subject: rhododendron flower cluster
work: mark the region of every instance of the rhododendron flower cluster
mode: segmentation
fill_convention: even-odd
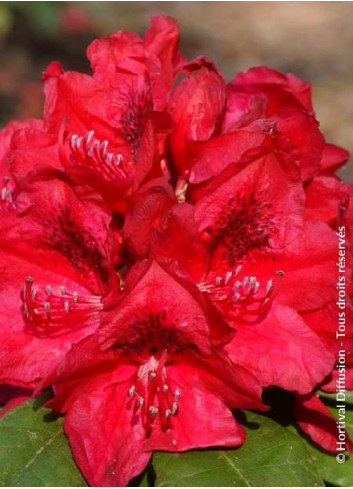
[[[237,447],[245,442],[245,431],[233,416],[232,409],[268,410],[261,394],[275,385],[296,394],[295,413],[299,427],[324,449],[334,452],[337,435],[336,421],[314,391],[318,389],[335,390],[336,364],[339,348],[353,354],[352,309],[346,308],[348,334],[337,342],[337,274],[338,232],[343,233],[349,250],[353,212],[353,186],[342,182],[334,173],[349,159],[347,151],[325,141],[313,111],[309,84],[266,67],[253,68],[226,83],[214,64],[206,56],[187,61],[178,50],[178,27],[171,18],[155,17],[143,38],[122,30],[90,44],[87,53],[92,69],[91,75],[66,70],[57,62],[51,63],[43,74],[45,101],[43,119],[9,123],[0,133],[1,212],[0,257],[0,379],[6,410],[49,387],[54,394],[48,405],[65,416],[64,426],[75,460],[89,484],[101,486],[125,485],[143,471],[154,450],[179,451],[207,447]],[[346,289],[351,290],[351,254],[346,255]],[[353,388],[353,379],[348,368],[347,388]],[[347,450],[353,448],[347,435]]]

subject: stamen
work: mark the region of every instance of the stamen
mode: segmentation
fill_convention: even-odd
[[[176,185],[175,194],[179,203],[181,203],[185,202],[186,198],[186,194],[188,187],[188,183],[186,178],[184,177],[179,177],[179,178]]]
[[[285,274],[281,271],[276,271],[276,285],[273,279],[267,281],[266,286],[262,287],[256,276],[245,276],[238,278],[243,267],[239,264],[233,272],[229,271],[223,277],[217,276],[212,280],[207,281],[197,285],[200,291],[209,295],[212,302],[226,314],[230,320],[234,320],[247,323],[253,323],[262,320],[269,311],[273,301],[280,279]]]
[[[95,131],[93,130],[91,130],[87,133],[86,138],[87,144],[89,144],[94,135]]]
[[[267,283],[266,290],[266,294],[270,293],[273,289],[273,281],[271,278]]]
[[[177,388],[174,393],[167,381],[167,367],[166,369],[167,352],[164,352],[158,360],[153,354],[148,361],[140,366],[134,384],[128,389],[128,396],[131,408],[135,414],[141,416],[141,420],[146,432],[146,437],[150,432],[158,418],[164,431],[170,430],[171,426],[170,418],[177,415],[179,406],[178,401],[180,397],[180,392]],[[144,399],[146,399],[146,403],[143,403]]]
[[[158,414],[158,408],[154,406],[150,406],[149,409],[149,414],[153,416],[157,414]]]
[[[65,163],[69,166],[84,166],[96,171],[107,181],[118,181],[130,177],[134,171],[134,166],[130,163],[123,164],[124,156],[120,153],[108,152],[109,143],[107,140],[101,141],[95,137],[95,132],[91,130],[84,136],[72,135],[69,139],[69,146],[71,153],[68,157],[66,154],[64,146],[64,138],[61,142],[60,154]]]
[[[101,146],[101,153],[103,158],[105,158],[107,151],[108,144],[109,144],[107,140],[106,140],[102,142],[100,146]]]
[[[138,409],[141,408],[142,408],[142,407],[144,403],[144,398],[140,397],[138,397],[137,402],[136,404]]]
[[[241,297],[239,293],[235,291],[234,291],[235,293],[233,295],[233,303],[235,304],[240,298]]]
[[[50,285],[42,286],[38,285],[34,286],[34,277],[28,276],[21,291],[21,297],[23,304],[23,314],[28,325],[34,334],[48,336],[63,334],[67,329],[83,327],[92,324],[99,323],[99,312],[104,308],[100,298],[102,297],[84,294],[78,295],[77,291],[72,293],[68,292],[67,287],[63,285],[56,287]]]
[[[13,186],[11,186],[10,178],[7,176],[2,177],[3,184],[2,188],[0,182],[0,209],[3,210],[8,211],[16,208],[16,204],[14,200],[14,190],[15,190]]]
[[[232,272],[227,272],[225,277],[224,280],[224,285],[227,285],[229,281],[232,276]]]
[[[24,304],[23,307],[23,313],[26,318],[28,318],[29,314],[29,310],[27,304]]]
[[[238,265],[235,270],[234,273],[236,277],[240,272],[242,269],[242,265]]]
[[[76,148],[76,143],[78,136],[75,134],[71,136],[71,146],[72,148]]]
[[[222,281],[222,278],[220,277],[216,277],[215,282],[215,283],[217,287],[221,285]]]

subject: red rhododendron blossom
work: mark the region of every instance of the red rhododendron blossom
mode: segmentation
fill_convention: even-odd
[[[212,344],[206,313],[191,293],[155,263],[139,265],[128,274],[123,298],[109,314],[109,320],[97,333],[78,344],[59,367],[57,378],[49,380],[54,383],[55,398],[50,405],[67,413],[65,430],[70,440],[74,455],[88,481],[93,485],[125,485],[128,480],[142,471],[148,460],[152,450],[184,451],[188,449],[215,445],[236,446],[244,442],[244,432],[231,415],[229,408],[245,407],[262,409],[260,385],[248,372],[230,361],[224,353],[222,348]],[[120,426],[113,438],[110,434],[115,426]]]
[[[2,328],[0,335],[0,381],[22,386],[35,387],[40,379],[52,369],[75,342],[96,329],[100,323],[100,314],[116,287],[116,277],[111,269],[115,253],[113,239],[108,229],[110,216],[103,208],[87,198],[81,202],[68,184],[57,178],[42,180],[36,174],[26,189],[22,189],[16,200],[17,215],[8,212],[2,215],[2,224],[0,269],[3,280],[0,287],[0,295],[4,308]]]
[[[143,40],[133,33],[119,32],[107,38],[94,41],[89,47],[87,52],[93,69],[93,77],[72,71],[65,72],[58,63],[52,63],[43,75],[46,97],[44,120],[48,130],[59,136],[59,148],[62,165],[69,171],[99,190],[112,207],[118,210],[124,210],[122,199],[130,190],[136,189],[149,173],[162,175],[165,134],[171,130],[171,120],[167,113],[163,112],[168,94],[184,60],[177,49],[178,32],[173,19],[155,17]]]
[[[259,267],[258,262],[239,262],[232,269],[230,265],[226,272],[216,271],[207,272],[208,255],[193,235],[180,236],[181,222],[174,217],[171,226],[175,233],[169,242],[169,236],[155,248],[155,255],[165,257],[163,250],[176,238],[175,248],[168,248],[174,254],[179,250],[180,261],[192,275],[200,291],[229,325],[236,329],[236,336],[226,348],[233,360],[242,364],[262,380],[263,385],[279,385],[288,389],[304,393],[310,391],[331,371],[335,358],[331,345],[337,346],[331,334],[329,347],[325,344],[323,336],[325,329],[324,325],[313,328],[298,314],[297,310],[310,307],[310,303],[298,291],[298,285],[313,272],[310,259],[299,269],[300,261],[291,263],[288,256],[297,257],[294,253],[289,253],[291,246],[263,258],[260,262],[264,267],[263,272]],[[329,272],[333,261],[330,253],[331,262],[324,258],[317,266],[318,275],[309,281],[308,290],[312,287],[319,292],[322,279],[320,271]],[[317,308],[325,301],[325,297],[317,295],[312,307]],[[326,250],[324,246],[320,250],[322,254]],[[330,298],[335,291],[333,285]],[[185,222],[185,215],[180,212]],[[327,228],[330,237],[332,232]],[[205,259],[200,263],[202,255]],[[331,318],[331,324],[335,324]]]
[[[338,346],[331,335],[329,346],[323,343],[324,326],[312,329],[299,315],[300,311],[315,310],[336,297],[336,265],[337,241],[335,233],[325,224],[314,221],[303,224],[303,198],[301,185],[291,179],[272,154],[247,165],[243,170],[227,171],[219,186],[210,185],[207,194],[197,201],[194,209],[188,204],[179,205],[171,210],[168,223],[151,237],[154,256],[162,260],[175,259],[187,270],[201,291],[227,323],[238,331],[233,340],[227,347],[229,354],[257,375],[264,385],[277,385],[303,393],[308,392],[330,372],[335,358],[331,345]],[[135,232],[136,243],[141,239],[140,232]],[[316,242],[318,233],[321,237],[320,243]]]
[[[324,147],[324,139],[318,128],[318,124],[315,119],[311,101],[311,89],[309,84],[302,81],[291,74],[284,75],[266,67],[258,67],[249,69],[246,73],[239,73],[229,85],[229,101],[230,109],[227,113],[225,125],[229,126],[235,123],[243,124],[243,118],[264,117],[272,121],[275,145],[286,150],[294,159],[300,169],[303,179],[309,178],[318,170]],[[233,108],[239,97],[242,102],[242,107],[238,109],[240,113],[234,113]]]
[[[206,62],[200,65],[190,65],[194,68],[187,78],[182,81],[173,94],[169,109],[177,124],[170,138],[173,161],[179,173],[186,176],[191,183],[198,183],[216,175],[230,164],[237,164],[244,154],[259,147],[268,147],[283,151],[292,157],[299,169],[303,179],[307,179],[327,168],[337,168],[347,159],[347,154],[339,148],[331,145],[326,146],[313,113],[311,103],[310,86],[290,74],[284,75],[266,67],[252,68],[246,73],[240,74],[227,86],[215,67]]]
[[[144,470],[154,451],[180,452],[204,447],[238,447],[245,442],[245,432],[232,409],[264,410],[275,405],[270,395],[279,391],[293,400],[285,415],[325,451],[335,451],[337,424],[326,404],[324,393],[335,392],[341,374],[337,359],[343,348],[346,355],[346,387],[352,390],[353,354],[352,265],[353,185],[342,182],[335,172],[349,159],[346,150],[325,142],[313,110],[310,85],[294,76],[263,67],[252,68],[226,83],[211,60],[203,56],[187,62],[179,51],[179,30],[173,18],[156,17],[143,37],[123,30],[92,42],[87,51],[92,74],[65,70],[54,60],[42,74],[45,96],[43,119],[9,123],[0,133],[0,321],[0,416],[46,388],[52,393],[48,406],[64,416],[64,426],[74,458],[86,481],[93,486],[123,486]],[[345,242],[345,338],[337,339],[340,243]],[[347,433],[346,450],[353,448]]]

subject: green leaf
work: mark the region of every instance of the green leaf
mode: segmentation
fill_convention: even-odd
[[[169,486],[204,486],[215,487],[224,486],[228,487],[233,486],[243,487],[248,486],[281,486],[285,487],[306,486],[323,486],[323,482],[319,476],[314,463],[310,458],[305,444],[299,436],[268,418],[258,414],[247,412],[247,440],[240,449],[191,451],[182,454],[156,453],[153,458],[153,464],[156,474],[156,486],[164,487]]]
[[[330,454],[322,451],[310,444],[309,452],[310,450],[312,459],[317,466],[319,472],[324,481],[330,485],[335,486],[352,487],[353,483],[353,460],[351,456],[347,457],[345,463],[339,464],[336,460],[335,454]]]
[[[336,393],[327,393],[322,391],[318,391],[319,396],[321,397],[323,401],[327,400],[336,403]],[[345,404],[352,406],[353,404],[353,390],[347,390],[345,393]]]
[[[0,485],[16,487],[41,486],[86,486],[85,482],[77,468],[73,460],[67,440],[62,429],[62,418],[54,417],[49,409],[38,406],[38,400],[31,400],[8,412],[0,421]]]
[[[140,480],[138,486],[139,487],[149,487],[149,484],[147,470],[143,475],[143,476]]]
[[[327,484],[335,486],[352,487],[353,485],[353,455],[346,455],[345,462],[341,464],[336,461],[336,454],[331,454],[320,449],[315,445],[308,441],[308,449],[312,459],[316,465],[320,475]],[[352,437],[353,433],[353,410],[346,410],[346,429]],[[337,409],[333,408],[330,408],[333,414],[337,417]]]

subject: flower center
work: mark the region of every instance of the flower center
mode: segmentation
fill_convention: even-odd
[[[273,218],[270,207],[270,204],[263,202],[253,194],[253,191],[248,194],[240,195],[235,198],[231,197],[223,210],[215,227],[211,230],[211,238],[210,245],[213,252],[220,246],[221,248],[221,257],[228,265],[232,267],[244,256],[250,252],[267,246],[270,235],[274,232]]]
[[[178,401],[180,397],[180,391],[177,389],[172,389],[166,374],[166,367],[167,353],[165,350],[157,361],[154,355],[151,355],[148,361],[140,366],[134,384],[128,389],[128,407],[132,409],[135,417],[140,417],[147,436],[149,436],[154,422],[159,419],[163,431],[172,430],[172,418],[178,414]]]
[[[47,285],[44,287],[40,285],[35,286],[33,277],[27,277],[25,283],[21,291],[21,299],[23,303],[22,311],[27,324],[32,332],[37,335],[54,336],[62,334],[72,329],[76,329],[94,324],[99,324],[99,313],[103,308],[101,297],[92,295],[82,294],[81,291],[76,290],[72,292],[68,291],[66,286],[55,286]]]
[[[82,226],[76,219],[75,210],[67,205],[59,206],[58,212],[53,217],[49,217],[44,224],[43,234],[50,246],[68,259],[75,269],[79,271],[83,276],[88,277],[93,273],[99,274],[99,277],[106,283],[109,279],[109,274],[106,266],[105,259],[99,248],[97,241],[91,230]]]
[[[125,107],[122,113],[122,117],[119,121],[122,129],[122,135],[131,144],[132,153],[135,155],[140,143],[148,117],[153,109],[153,102],[151,90],[150,80],[146,77],[145,82],[146,89],[141,91],[131,89],[125,96]]]
[[[196,347],[185,331],[180,330],[183,324],[176,325],[169,322],[167,318],[167,311],[162,310],[141,315],[137,315],[136,319],[118,336],[114,333],[114,340],[107,342],[103,348],[110,347],[136,353],[141,358],[147,358],[151,356],[160,357],[166,351],[172,354],[176,354],[185,351],[196,348]]]

